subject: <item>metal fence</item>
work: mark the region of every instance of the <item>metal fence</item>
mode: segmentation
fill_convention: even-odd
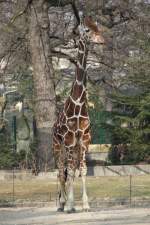
[[[140,206],[150,205],[150,175],[145,175],[135,176],[131,175],[129,176],[113,176],[91,177],[87,177],[87,186],[89,198],[90,203],[92,207],[96,207],[106,205],[114,205],[118,204],[125,205],[142,205]],[[32,206],[37,205],[42,205],[52,203],[57,204],[58,198],[59,185],[58,181],[57,176],[53,176],[48,174],[42,174],[39,176],[34,177],[31,173],[25,172],[21,172],[11,171],[5,175],[5,179],[1,179],[0,184],[0,206],[13,206],[20,205],[24,206],[28,205]],[[75,192],[75,199],[80,205],[82,192],[81,194],[82,181],[80,177],[75,179],[75,186],[74,184]]]
[[[90,109],[89,112],[89,114],[91,122],[91,126],[92,140],[92,144],[110,144],[111,142],[111,135],[110,131],[108,132],[109,131],[105,128],[104,128],[103,124],[107,123],[111,118],[110,112],[104,111],[98,111]]]

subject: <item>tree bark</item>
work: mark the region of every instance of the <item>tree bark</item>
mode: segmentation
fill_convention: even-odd
[[[37,164],[38,170],[42,171],[46,171],[54,167],[51,146],[52,132],[52,128],[55,118],[55,97],[54,78],[54,74],[50,54],[50,42],[48,32],[49,34],[49,24],[48,9],[48,5],[47,1],[43,0],[33,0],[30,9],[30,27],[29,29],[30,33],[29,38],[31,55],[32,59],[33,73],[34,95],[34,110],[36,123],[37,135]]]

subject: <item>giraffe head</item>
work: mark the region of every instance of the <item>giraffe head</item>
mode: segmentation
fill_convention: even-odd
[[[87,39],[88,41],[99,44],[105,44],[105,41],[102,35],[102,31],[101,30],[98,26],[97,23],[94,22],[91,17],[86,17],[82,19],[82,21],[79,26],[79,32],[80,36]]]

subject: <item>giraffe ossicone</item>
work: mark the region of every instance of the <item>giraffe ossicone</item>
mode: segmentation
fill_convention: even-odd
[[[72,85],[71,91],[64,105],[63,111],[59,115],[54,125],[53,130],[53,151],[56,164],[59,171],[60,190],[59,199],[59,206],[58,211],[63,211],[66,204],[68,212],[75,212],[74,203],[74,191],[73,186],[75,174],[76,170],[79,169],[82,180],[82,187],[83,209],[88,211],[89,207],[87,192],[86,187],[86,177],[87,169],[85,156],[88,151],[88,147],[91,141],[90,128],[90,119],[88,113],[87,105],[86,88],[86,73],[87,71],[86,66],[88,51],[88,45],[91,41],[100,44],[104,44],[104,39],[97,25],[88,17],[83,19],[82,23],[79,26],[79,33],[80,37],[78,43],[78,58],[75,75],[75,79]]]

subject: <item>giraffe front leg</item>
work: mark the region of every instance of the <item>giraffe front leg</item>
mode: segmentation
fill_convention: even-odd
[[[68,213],[72,213],[75,212],[74,203],[74,189],[73,185],[74,183],[75,171],[71,169],[68,169],[67,174],[67,211]]]
[[[83,206],[83,210],[85,211],[89,211],[90,207],[88,202],[88,198],[86,186],[86,181],[87,167],[85,162],[81,162],[80,170],[82,181],[82,194]]]
[[[64,209],[66,202],[66,197],[65,182],[65,177],[64,172],[65,171],[59,173],[60,188],[59,197],[59,206],[57,210],[59,212],[63,212],[64,210]]]

